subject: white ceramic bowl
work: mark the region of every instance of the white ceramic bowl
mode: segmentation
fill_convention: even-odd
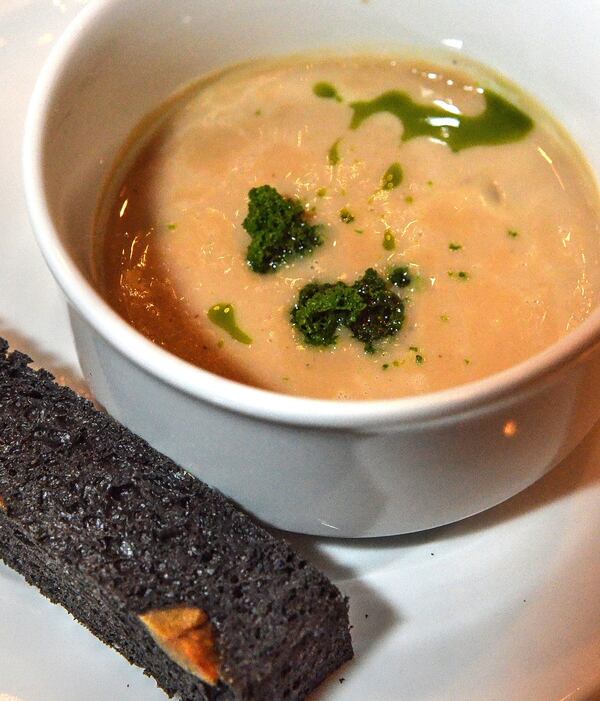
[[[122,143],[139,120],[175,90],[198,75],[230,63],[258,56],[331,48],[449,47],[489,64],[541,99],[566,124],[596,170],[600,170],[600,144],[594,126],[600,118],[600,54],[596,40],[600,29],[600,7],[595,0],[562,1],[378,0],[367,3],[350,0],[169,0],[97,0],[83,10],[58,43],[40,77],[29,109],[24,150],[25,183],[30,214],[43,255],[71,305],[73,330],[82,367],[95,395],[115,417],[194,473],[225,492],[258,517],[281,528],[308,533],[350,537],[393,534],[424,529],[463,518],[506,499],[539,478],[570,451],[600,416],[600,313],[597,309],[583,325],[546,351],[509,370],[477,382],[430,395],[386,401],[348,402],[295,398],[240,385],[187,364],[144,339],[108,307],[89,283],[92,221],[99,193]]]

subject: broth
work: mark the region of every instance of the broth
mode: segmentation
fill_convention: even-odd
[[[380,399],[430,392],[481,378],[509,367],[541,351],[581,322],[598,302],[600,267],[598,242],[600,204],[595,181],[573,142],[536,103],[516,91],[506,100],[484,86],[498,84],[493,74],[388,57],[350,56],[261,61],[234,67],[200,82],[163,107],[159,117],[134,137],[117,165],[99,208],[96,226],[98,283],[112,307],[144,335],[182,358],[218,374],[262,388],[291,394],[334,399]],[[408,268],[409,285],[388,288],[404,299],[404,323],[398,334],[378,342],[372,354],[343,327],[334,347],[310,347],[290,321],[290,312],[304,284],[356,280],[371,266],[384,277],[396,266]],[[254,272],[245,260],[250,238],[242,223],[248,213],[248,190],[267,184],[303,203],[308,221],[320,224],[323,244],[265,274]]]

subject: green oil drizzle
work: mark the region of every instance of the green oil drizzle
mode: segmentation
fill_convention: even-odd
[[[326,99],[333,99],[338,102],[342,102],[343,100],[341,96],[333,85],[327,82],[317,82],[313,87],[313,93],[318,97]]]
[[[328,152],[328,161],[330,165],[334,166],[338,164],[341,159],[339,152],[339,145],[341,138],[336,140],[330,148]]]
[[[393,233],[390,229],[387,229],[384,234],[383,241],[383,248],[389,251],[394,250],[396,245],[395,241],[395,237]]]
[[[381,185],[381,189],[386,190],[390,190],[395,188],[402,182],[403,176],[403,171],[399,163],[395,162],[389,167],[384,174]]]
[[[252,343],[252,339],[239,328],[236,323],[234,309],[230,303],[219,303],[214,305],[208,310],[207,314],[210,321],[225,331],[235,340],[241,343],[249,345]]]
[[[478,145],[501,144],[521,139],[533,128],[534,122],[530,117],[495,92],[486,89],[484,95],[486,106],[483,112],[476,116],[468,116],[457,114],[436,106],[428,106],[416,103],[408,94],[400,91],[388,91],[370,101],[359,101],[349,104],[354,112],[349,128],[356,129],[369,117],[380,112],[387,112],[397,117],[403,124],[402,142],[420,136],[429,136],[444,142],[455,152]]]

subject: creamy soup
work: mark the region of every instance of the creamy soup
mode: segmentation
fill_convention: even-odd
[[[252,385],[291,394],[336,399],[390,398],[433,391],[481,378],[516,364],[547,347],[585,319],[599,299],[600,267],[598,242],[600,205],[595,180],[572,142],[537,104],[483,69],[468,73],[458,65],[444,67],[415,60],[365,57],[299,58],[237,66],[201,81],[169,102],[133,136],[114,172],[99,209],[96,226],[98,283],[110,304],[141,333],[182,358],[218,374]],[[313,346],[290,314],[306,284],[344,283],[348,290],[371,267],[378,273],[399,312],[393,332],[369,345],[358,338],[349,322],[340,324],[331,345]],[[304,232],[313,232],[319,242],[261,271],[249,265],[249,191],[267,185],[295,206]]]

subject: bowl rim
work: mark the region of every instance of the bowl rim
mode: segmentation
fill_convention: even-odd
[[[193,397],[227,410],[264,420],[294,425],[327,428],[366,428],[387,423],[404,424],[424,423],[471,412],[483,406],[502,401],[527,388],[534,382],[539,383],[562,370],[595,345],[600,338],[600,307],[596,308],[580,325],[544,350],[509,368],[477,380],[438,391],[394,399],[352,400],[321,399],[285,394],[243,384],[220,376],[180,359],[143,336],[116,313],[84,277],[63,246],[49,211],[44,188],[44,138],[54,95],[68,63],[97,16],[120,0],[94,0],[82,8],[63,33],[51,51],[37,79],[27,110],[22,151],[24,184],[27,207],[35,238],[49,268],[69,302],[102,339],[135,365],[164,383]]]

